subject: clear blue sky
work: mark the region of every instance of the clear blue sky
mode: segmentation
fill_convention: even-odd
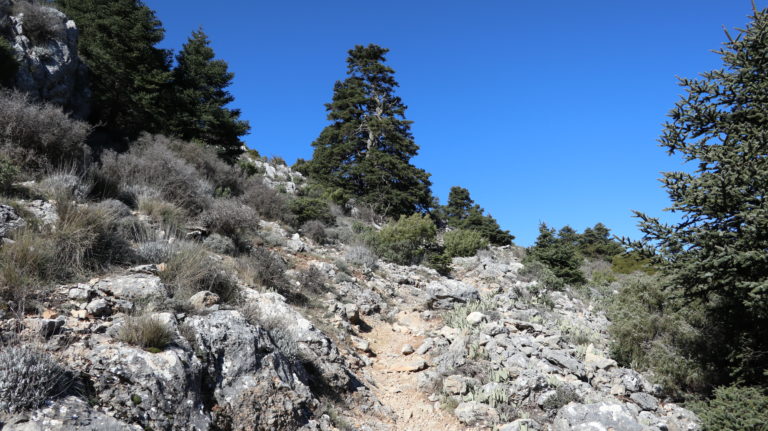
[[[379,2],[296,0],[269,1],[145,0],[156,11],[167,31],[163,47],[178,50],[192,31],[202,26],[212,41],[214,49],[236,75],[231,91],[252,128],[246,144],[264,155],[280,155],[291,164],[298,158],[311,158],[311,143],[327,123],[324,104],[331,99],[333,83],[345,77],[347,50],[358,44],[375,43],[390,49],[388,64],[395,69],[416,142],[422,149],[412,163],[432,173],[433,191],[444,203],[451,185],[468,187],[473,198],[517,237],[516,244],[531,245],[541,221],[557,227],[568,224],[579,230],[601,221],[619,235],[640,236],[630,210],[637,209],[657,216],[670,203],[658,180],[660,172],[683,168],[678,159],[667,156],[656,142],[666,115],[681,94],[675,76],[690,77],[721,66],[719,57],[711,52],[725,40],[722,29],[744,26],[751,8],[750,0],[578,0],[420,0]],[[768,0],[759,0],[757,6],[766,7]]]

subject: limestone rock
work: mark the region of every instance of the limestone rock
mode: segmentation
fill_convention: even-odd
[[[17,213],[13,207],[6,205],[0,204],[0,238],[7,237],[10,233],[19,228],[24,227],[26,223]]]
[[[62,12],[47,6],[42,6],[39,13],[47,15],[47,20],[53,26],[49,29],[53,36],[45,40],[32,40],[25,28],[25,16],[21,14],[10,17],[11,42],[19,65],[15,87],[28,94],[35,100],[48,101],[61,106],[72,113],[76,118],[84,119],[88,116],[90,92],[86,78],[87,69],[77,55],[79,33],[74,21],[68,19]]]
[[[629,431],[643,431],[644,427],[638,423],[630,410],[622,404],[599,403],[587,405],[573,402],[560,409],[553,423],[553,431],[569,431],[573,430],[588,431],[602,431],[612,428],[616,430]]]
[[[189,297],[189,302],[192,307],[197,310],[203,310],[214,305],[218,303],[220,299],[219,295],[209,291],[201,291]]]
[[[460,281],[448,279],[430,282],[426,289],[426,291],[429,296],[427,303],[428,308],[439,309],[445,309],[452,308],[453,304],[460,303],[466,303],[471,301],[475,301],[480,299],[479,293],[477,289]]]
[[[499,415],[495,408],[485,404],[474,401],[463,402],[458,405],[454,412],[461,423],[471,426],[476,426],[480,425],[485,426],[489,426],[499,421]]]

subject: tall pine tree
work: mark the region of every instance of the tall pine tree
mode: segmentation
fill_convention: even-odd
[[[750,25],[735,38],[726,33],[728,40],[719,52],[725,68],[702,74],[701,79],[681,79],[685,94],[671,112],[660,141],[670,154],[678,153],[698,167],[692,172],[665,172],[663,181],[672,202],[671,210],[683,216],[680,222],[668,225],[640,213],[641,227],[648,245],[654,246],[671,281],[670,287],[704,310],[707,320],[695,323],[703,333],[702,361],[705,368],[719,375],[712,384],[735,382],[768,385],[768,10],[755,10]]]
[[[250,127],[248,122],[239,119],[240,110],[226,108],[235,98],[225,89],[231,84],[234,74],[229,71],[226,61],[214,59],[215,55],[207,36],[201,29],[193,33],[177,56],[177,66],[173,72],[173,85],[171,98],[174,102],[174,107],[170,127],[172,133],[186,140],[197,140],[216,147],[223,158],[231,161],[242,152],[242,144],[240,137],[248,133]]]
[[[80,31],[79,53],[89,67],[91,86],[93,92],[91,121],[128,136],[135,136],[141,131],[159,132],[164,130],[165,114],[161,94],[170,81],[170,52],[156,47],[164,36],[164,29],[152,10],[139,0],[56,0],[56,6],[76,22]]]
[[[411,122],[405,119],[406,108],[401,99],[393,93],[399,85],[394,78],[394,70],[384,64],[387,49],[372,44],[367,46],[357,46],[349,51],[347,79],[335,83],[332,103],[326,104],[329,119],[332,123],[323,130],[317,140],[313,142],[314,152],[313,159],[305,164],[304,168],[310,176],[326,186],[344,191],[348,195],[386,215],[393,216],[427,211],[432,203],[428,173],[410,164],[410,159],[416,155],[419,148],[414,142],[410,129]]]

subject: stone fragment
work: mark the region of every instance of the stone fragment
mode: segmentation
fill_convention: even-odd
[[[657,410],[659,402],[658,399],[651,395],[643,392],[638,392],[630,394],[630,399],[636,404],[643,410],[648,411],[653,411]]]
[[[462,424],[473,426],[489,426],[497,422],[498,422],[499,416],[498,412],[492,406],[474,401],[460,403],[454,411],[454,413]]]
[[[90,314],[97,317],[102,317],[111,314],[111,309],[108,302],[104,298],[99,298],[93,300],[86,305],[86,311]]]
[[[209,291],[201,291],[189,297],[189,302],[192,307],[197,310],[203,310],[214,305],[218,303],[220,299],[219,295]]]
[[[466,320],[469,324],[474,326],[479,324],[482,322],[487,320],[487,315],[486,317],[483,313],[476,311],[467,315]]]
[[[408,344],[406,344],[402,347],[401,352],[404,355],[409,355],[413,353],[414,353],[414,349],[412,345]]]

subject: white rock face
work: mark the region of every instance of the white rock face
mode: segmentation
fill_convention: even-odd
[[[16,52],[16,57],[19,64],[15,86],[20,90],[29,94],[33,99],[47,101],[62,106],[77,118],[84,118],[88,116],[90,93],[86,77],[87,69],[77,55],[79,33],[75,22],[67,18],[62,12],[50,7],[40,6],[43,13],[47,14],[54,25],[51,31],[52,37],[44,41],[32,40],[25,29],[23,14],[10,16],[13,48]]]

